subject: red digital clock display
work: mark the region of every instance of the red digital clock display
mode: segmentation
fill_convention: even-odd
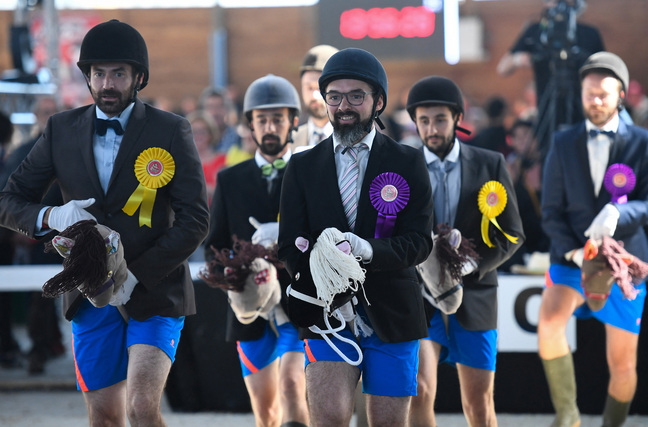
[[[366,10],[359,8],[350,9],[343,12],[340,16],[340,34],[345,38],[357,40],[365,38],[378,39],[384,38],[389,39],[400,36],[407,38],[423,38],[431,36],[435,29],[435,13],[430,9],[424,6],[417,7],[405,7],[400,10],[392,7],[380,8],[373,8]]]

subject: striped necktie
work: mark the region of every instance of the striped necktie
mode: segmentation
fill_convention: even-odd
[[[357,147],[352,147],[345,149],[352,160],[348,165],[340,181],[340,192],[345,213],[347,217],[349,228],[353,231],[355,226],[357,211],[357,183],[359,172],[358,154],[359,150],[367,148],[365,144],[361,144]]]
[[[451,220],[449,195],[448,193],[447,180],[449,172],[456,166],[456,162],[447,161],[443,163],[440,161],[436,161],[429,164],[427,168],[434,173],[436,177],[437,183],[434,195],[434,202],[435,220],[436,224],[440,224],[444,223],[450,225]]]

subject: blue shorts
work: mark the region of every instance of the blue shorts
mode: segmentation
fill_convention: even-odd
[[[355,338],[349,328],[337,333],[348,339],[355,340],[358,344],[363,354],[363,360],[359,367],[362,373],[362,384],[364,393],[383,396],[416,396],[417,385],[419,340],[396,343],[385,343],[378,338],[375,333],[368,337]],[[305,341],[306,357],[306,365],[312,362],[321,361],[345,361],[322,339],[309,339]],[[352,345],[330,336],[332,341],[350,360],[358,360],[357,350]]]
[[[299,339],[297,330],[291,323],[287,322],[277,327],[279,337],[272,329],[269,323],[266,323],[266,328],[263,336],[257,340],[249,341],[237,341],[237,348],[242,371],[244,377],[258,371],[271,363],[276,359],[281,357],[288,352],[304,352],[303,342]]]
[[[602,309],[598,311],[592,311],[585,303],[575,310],[574,315],[580,319],[585,319],[593,317],[602,323],[611,325],[635,334],[639,334],[644,303],[646,296],[646,281],[635,287],[639,292],[634,300],[625,299],[620,288],[616,283],[612,286],[610,294],[606,303]],[[557,264],[552,264],[546,276],[546,286],[561,285],[569,287],[579,292],[585,298],[584,292],[581,283],[581,270],[578,268]]]
[[[85,299],[72,321],[73,347],[78,390],[89,391],[104,388],[125,380],[127,376],[128,358],[128,347],[135,344],[145,344],[157,347],[166,353],[173,363],[184,322],[184,317],[169,317],[155,316],[141,322],[130,318],[128,325],[123,319],[117,308],[109,305],[102,308],[96,308]]]
[[[470,367],[492,371],[496,371],[497,341],[498,333],[496,329],[481,331],[470,331],[462,327],[454,315],[448,315],[448,323],[447,330],[441,313],[438,309],[430,321],[428,329],[429,336],[425,338],[438,343],[443,347],[441,353],[440,362],[445,362],[451,364],[458,363]]]

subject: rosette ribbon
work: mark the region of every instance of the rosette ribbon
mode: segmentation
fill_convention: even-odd
[[[635,188],[636,182],[636,177],[632,169],[627,165],[620,163],[614,163],[608,168],[604,176],[604,185],[606,189],[611,195],[611,202],[621,204],[626,203],[628,199],[627,195]]]
[[[480,190],[478,196],[478,205],[479,209],[482,214],[481,227],[482,238],[485,244],[489,247],[495,246],[490,240],[488,233],[489,222],[502,232],[507,239],[513,243],[517,243],[517,237],[512,236],[504,232],[495,218],[504,211],[507,203],[507,194],[503,185],[500,182],[492,180],[485,183]]]
[[[162,187],[168,184],[174,176],[175,168],[175,163],[171,155],[164,149],[157,147],[153,147],[141,152],[135,163],[134,168],[135,174],[140,184],[131,195],[122,209],[125,213],[131,216],[140,208],[139,222],[140,227],[144,225],[151,227],[151,220],[157,189]]]
[[[391,237],[397,216],[397,215],[408,203],[410,195],[410,189],[408,184],[402,176],[392,172],[386,172],[377,176],[372,182],[369,189],[369,194],[370,200],[373,206],[378,212],[378,217],[375,232],[375,238]]]

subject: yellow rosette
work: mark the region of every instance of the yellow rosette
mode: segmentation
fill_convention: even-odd
[[[141,152],[135,163],[134,168],[135,174],[140,184],[131,195],[122,210],[127,214],[131,216],[140,208],[139,225],[151,227],[151,220],[157,189],[167,185],[173,177],[175,172],[175,163],[170,153],[163,149],[158,147],[153,147]]]
[[[482,238],[488,247],[494,247],[488,235],[488,228],[489,222],[493,223],[504,235],[505,237],[513,243],[517,243],[517,237],[511,236],[504,232],[497,222],[496,217],[502,213],[506,206],[507,202],[507,194],[503,185],[497,181],[488,181],[481,188],[478,195],[478,203],[479,209],[482,214],[481,229]]]

